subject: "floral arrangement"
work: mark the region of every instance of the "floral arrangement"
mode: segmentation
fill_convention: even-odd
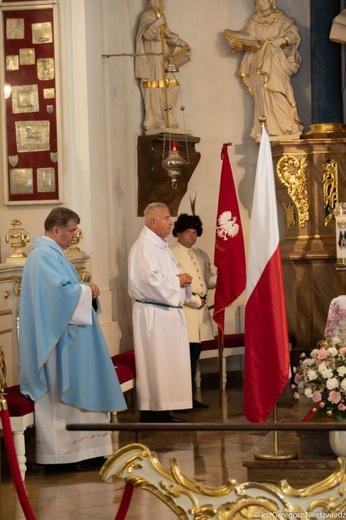
[[[335,337],[329,340],[323,340],[318,343],[316,348],[312,350],[309,356],[302,354],[298,367],[294,368],[295,375],[292,387],[294,390],[294,397],[298,400],[302,394],[313,402],[314,419],[328,418],[331,420],[346,420],[346,347],[341,345],[340,337]]]

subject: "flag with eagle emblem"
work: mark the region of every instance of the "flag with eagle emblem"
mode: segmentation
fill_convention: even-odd
[[[217,215],[216,224],[216,237],[215,244],[214,263],[218,271],[217,283],[215,293],[213,318],[218,326],[219,331],[223,336],[224,332],[225,310],[244,291],[246,283],[246,271],[245,252],[241,220],[230,161],[228,153],[228,147],[232,143],[227,143],[223,145],[221,153],[222,164]]]

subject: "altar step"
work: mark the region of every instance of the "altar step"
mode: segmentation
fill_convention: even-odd
[[[265,435],[254,453],[254,457],[243,460],[243,465],[247,470],[247,481],[266,482],[277,484],[284,480],[294,487],[305,487],[328,477],[337,467],[337,458],[330,448],[328,431],[321,431],[278,432],[276,449],[275,451],[274,435],[273,431]],[[311,407],[308,401],[292,407],[281,422],[298,422],[303,419]],[[273,460],[274,453],[296,456],[290,460]],[[257,460],[256,455],[262,457]]]
[[[247,468],[247,481],[268,482],[278,484],[285,479],[291,486],[300,488],[305,487],[327,478],[337,468],[336,457],[328,459],[297,459],[284,461],[262,460],[253,460],[243,461],[243,466]]]

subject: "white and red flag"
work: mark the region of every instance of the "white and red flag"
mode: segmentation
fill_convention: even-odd
[[[244,415],[251,422],[265,422],[288,382],[290,372],[288,331],[282,272],[281,255],[279,243],[279,232],[273,163],[269,137],[263,124],[259,150],[251,218],[249,255],[247,261],[248,268],[247,275],[245,317],[245,360],[244,383]]]
[[[244,291],[246,283],[246,267],[243,234],[241,220],[230,161],[228,153],[228,147],[232,143],[227,143],[223,145],[221,153],[222,164],[217,215],[216,224],[216,237],[215,244],[214,263],[218,271],[216,290],[215,290],[213,319],[217,323],[219,332],[224,333],[225,309]]]

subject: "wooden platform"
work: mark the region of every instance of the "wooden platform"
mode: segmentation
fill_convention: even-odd
[[[277,432],[279,449],[276,451],[280,454],[296,454],[296,458],[289,460],[259,460],[255,457],[243,461],[243,466],[247,468],[247,477],[248,481],[264,482],[269,482],[277,484],[284,479],[288,481],[294,487],[304,487],[324,479],[330,475],[336,469],[336,455],[332,452],[329,442],[329,431],[321,429],[316,431],[303,431],[287,432],[281,431]],[[266,435],[258,449],[258,454],[271,456],[274,452],[274,433],[272,432]],[[309,408],[299,407],[291,410],[282,422],[284,425],[286,421],[298,422]],[[318,426],[323,428],[323,424]]]
[[[287,480],[290,485],[294,487],[304,487],[322,480],[328,477],[336,468],[336,456],[329,459],[298,459],[286,461],[266,461],[254,460],[244,461],[243,464],[247,469],[247,473],[248,481],[257,482],[268,482],[276,484],[283,480]]]

